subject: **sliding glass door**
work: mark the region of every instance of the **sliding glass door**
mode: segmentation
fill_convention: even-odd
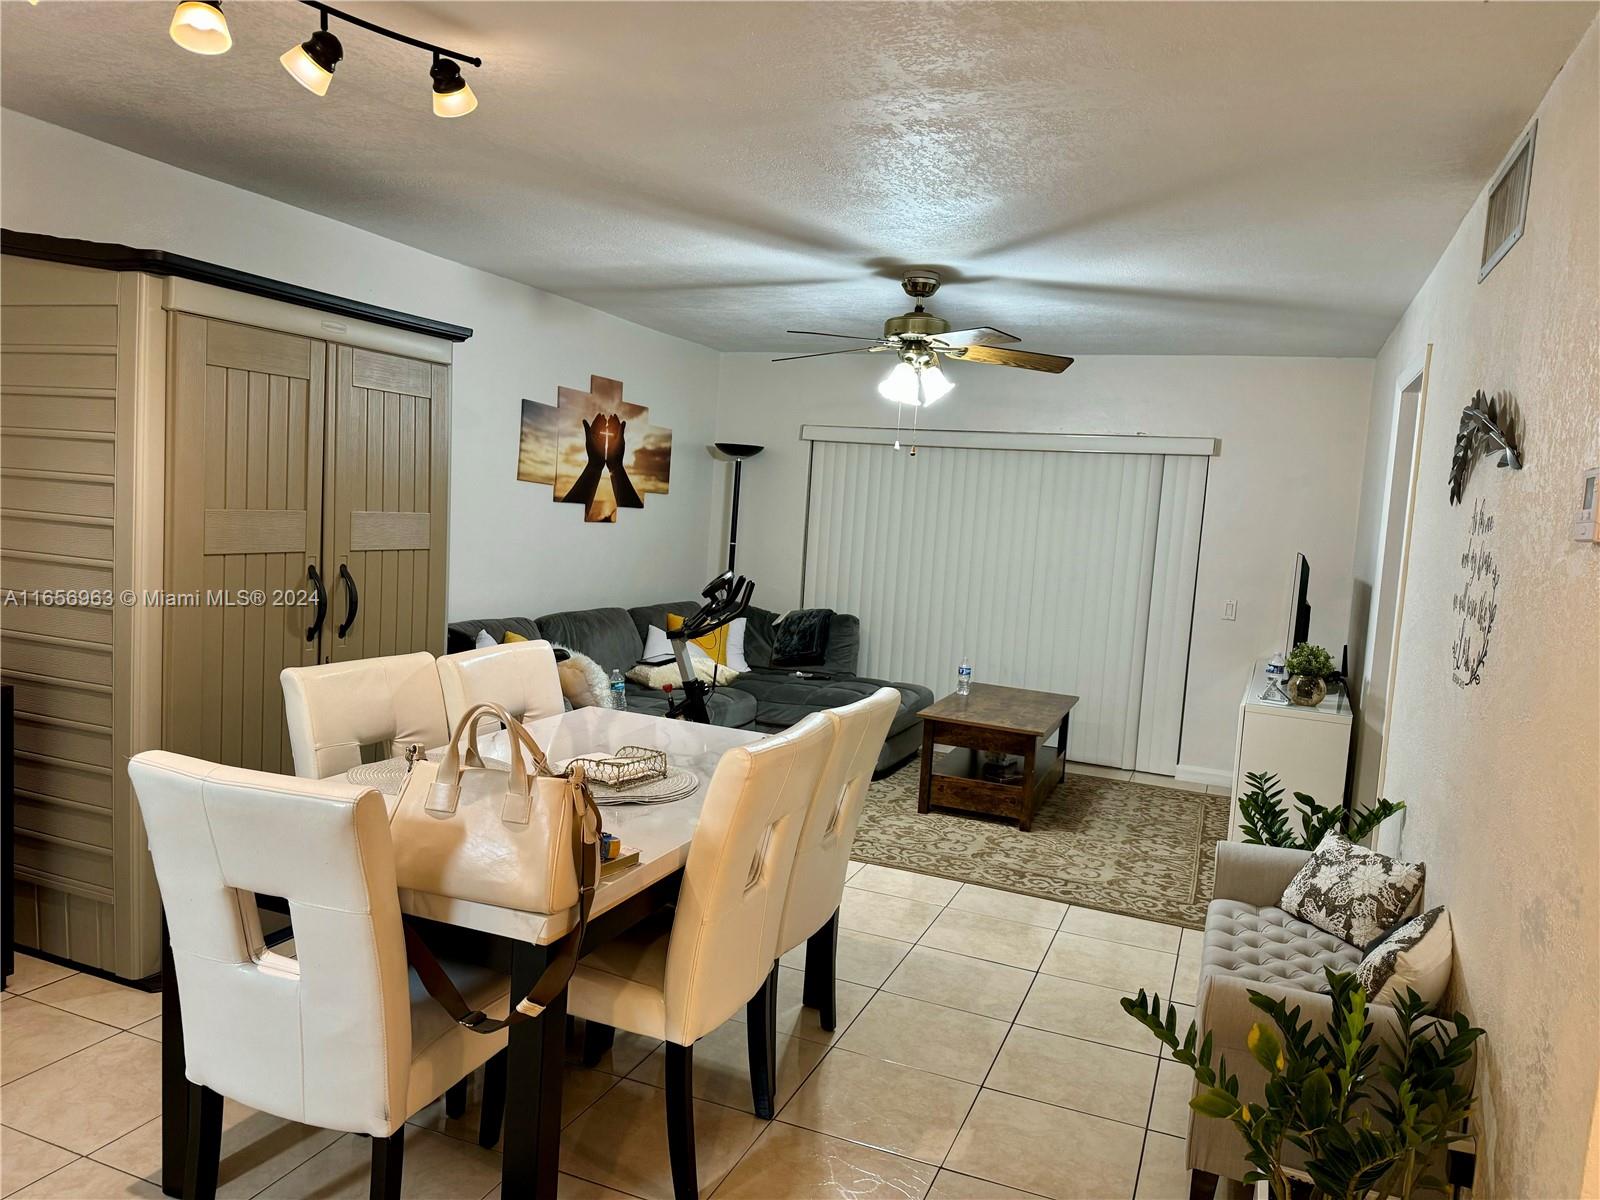
[[[923,446],[915,457],[876,443],[820,440],[813,442],[804,575],[804,604],[855,613],[862,619],[862,673],[925,684],[940,695],[951,691],[962,655],[971,657],[977,680],[1080,696],[1071,724],[1069,754],[1076,760],[1171,773],[1177,760],[1206,464],[1205,456]]]

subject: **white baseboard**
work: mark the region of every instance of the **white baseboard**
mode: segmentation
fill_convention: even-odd
[[[1174,774],[1176,779],[1192,782],[1202,783],[1231,789],[1233,781],[1233,772],[1224,769],[1196,766],[1179,763],[1176,767]]]

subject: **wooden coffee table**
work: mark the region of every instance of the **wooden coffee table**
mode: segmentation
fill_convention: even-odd
[[[1015,819],[1019,830],[1029,831],[1037,804],[1062,779],[1070,712],[1079,697],[974,682],[968,695],[950,694],[919,713],[924,723],[918,811],[925,814],[935,807]],[[979,752],[1021,756],[1023,768],[1014,781],[984,778]],[[934,770],[935,743],[959,747],[939,761],[939,770]],[[1059,728],[1057,748],[1053,754],[1042,743]]]

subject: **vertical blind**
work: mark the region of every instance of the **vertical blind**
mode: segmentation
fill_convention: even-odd
[[[872,676],[923,683],[940,696],[951,691],[962,655],[970,657],[977,680],[1077,695],[1067,750],[1078,761],[1170,771],[1177,759],[1206,459],[1200,456],[991,449],[922,446],[915,458],[880,444],[817,440],[812,446],[804,577],[804,604],[858,614],[862,624],[861,671]]]

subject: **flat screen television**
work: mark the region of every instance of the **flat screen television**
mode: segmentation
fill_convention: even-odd
[[[1296,553],[1291,581],[1284,651],[1285,656],[1297,645],[1306,642],[1309,637],[1310,616],[1311,610],[1307,599],[1310,573],[1308,561],[1303,553]]]

